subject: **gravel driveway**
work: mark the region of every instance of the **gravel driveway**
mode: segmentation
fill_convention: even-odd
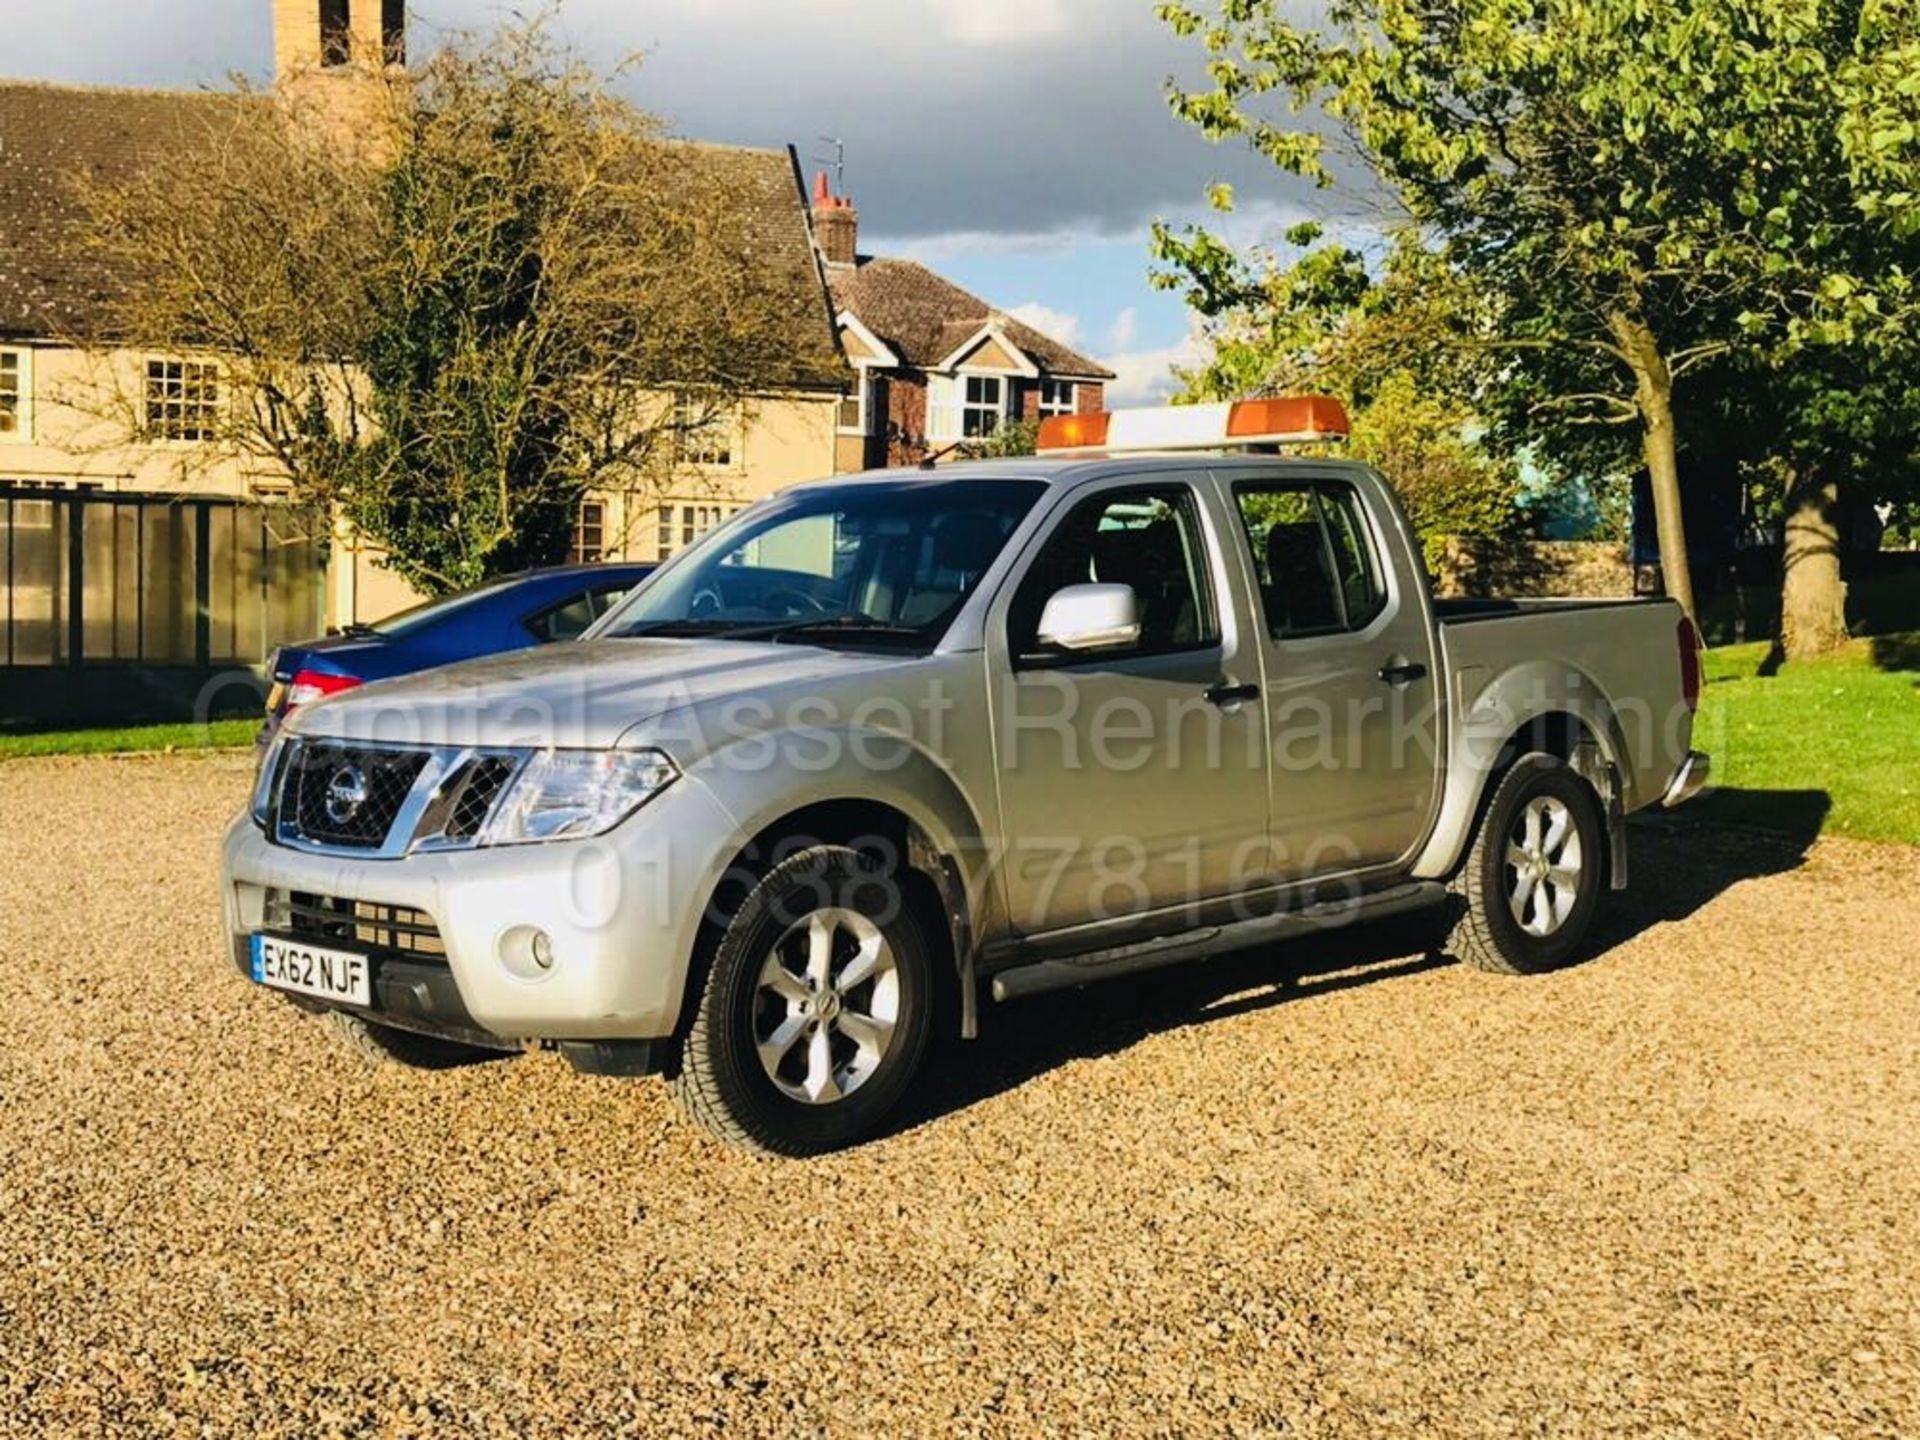
[[[1811,848],[1670,826],[1635,834],[1636,890],[1609,909],[1607,950],[1585,966],[1542,980],[1504,980],[1424,962],[1406,932],[1290,949],[991,1012],[986,1047],[953,1051],[917,1120],[893,1138],[821,1163],[758,1162],[715,1147],[679,1123],[660,1085],[577,1077],[550,1055],[437,1074],[362,1070],[311,1021],[239,980],[221,954],[214,892],[216,835],[246,787],[240,756],[0,764],[0,1434],[179,1433],[925,1433],[1575,1434],[1914,1435],[1920,1419],[1920,851],[1823,840]]]

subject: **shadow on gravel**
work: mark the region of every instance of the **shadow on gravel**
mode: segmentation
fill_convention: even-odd
[[[1683,919],[1738,882],[1797,869],[1820,832],[1832,805],[1829,794],[1816,790],[1775,791],[1720,789],[1675,812],[1647,811],[1629,821],[1629,889],[1608,895],[1599,915],[1589,953],[1593,958],[1658,924]]]
[[[896,1129],[908,1129],[1008,1091],[1073,1060],[1117,1054],[1152,1035],[1367,985],[1408,977],[1457,963],[1436,949],[1444,939],[1437,914],[1402,916],[1378,923],[1004,1005],[983,1001],[981,1041],[970,1045],[942,1033],[915,1103],[909,1104]],[[1739,813],[1764,814],[1771,828],[1761,830],[1659,813],[1633,819],[1630,831],[1631,888],[1606,895],[1584,963],[1592,963],[1655,925],[1684,919],[1737,883],[1799,868],[1831,805],[1825,792],[1720,792],[1741,797]]]
[[[943,1034],[918,1097],[896,1127],[904,1130],[1011,1090],[1071,1060],[1118,1054],[1151,1035],[1454,965],[1452,958],[1433,952],[1441,936],[1433,916],[1406,916],[1319,937],[1291,941],[1004,1005],[983,1002],[981,1041],[970,1044]]]

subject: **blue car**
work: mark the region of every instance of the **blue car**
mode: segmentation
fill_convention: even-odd
[[[355,625],[323,639],[282,646],[273,657],[264,738],[296,707],[363,684],[482,656],[574,639],[656,567],[649,564],[599,564],[542,569],[496,580],[471,590],[436,599],[370,625]]]

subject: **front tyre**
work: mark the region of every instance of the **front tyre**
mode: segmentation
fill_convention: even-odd
[[[1560,758],[1534,752],[1519,759],[1499,781],[1466,861],[1449,885],[1455,922],[1448,948],[1462,960],[1482,970],[1511,975],[1542,973],[1566,964],[1583,942],[1599,902],[1606,856],[1603,814],[1594,789]]]
[[[877,862],[848,847],[818,845],[797,853],[761,879],[728,923],[718,942],[683,1045],[673,1089],[689,1118],[738,1148],[788,1156],[817,1155],[858,1142],[881,1125],[912,1082],[928,1044],[935,988],[930,946],[897,876]]]

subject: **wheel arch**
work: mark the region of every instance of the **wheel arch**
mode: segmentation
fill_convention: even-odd
[[[1433,836],[1413,868],[1420,878],[1449,878],[1465,860],[1499,783],[1522,755],[1541,752],[1565,761],[1593,788],[1600,803],[1607,837],[1608,871],[1611,889],[1625,888],[1627,873],[1623,771],[1621,765],[1627,749],[1617,719],[1596,688],[1577,671],[1529,665],[1482,694],[1460,727]],[[1532,698],[1532,704],[1515,703],[1522,695]]]
[[[852,792],[817,796],[754,819],[752,832],[740,843],[703,898],[703,917],[685,993],[694,996],[725,924],[759,879],[805,844],[839,845],[871,854],[899,871],[908,900],[957,987],[962,1035],[971,1039],[977,1031],[976,989],[974,983],[977,927],[974,914],[979,885],[967,872],[961,836],[917,806],[901,803],[901,797]]]

